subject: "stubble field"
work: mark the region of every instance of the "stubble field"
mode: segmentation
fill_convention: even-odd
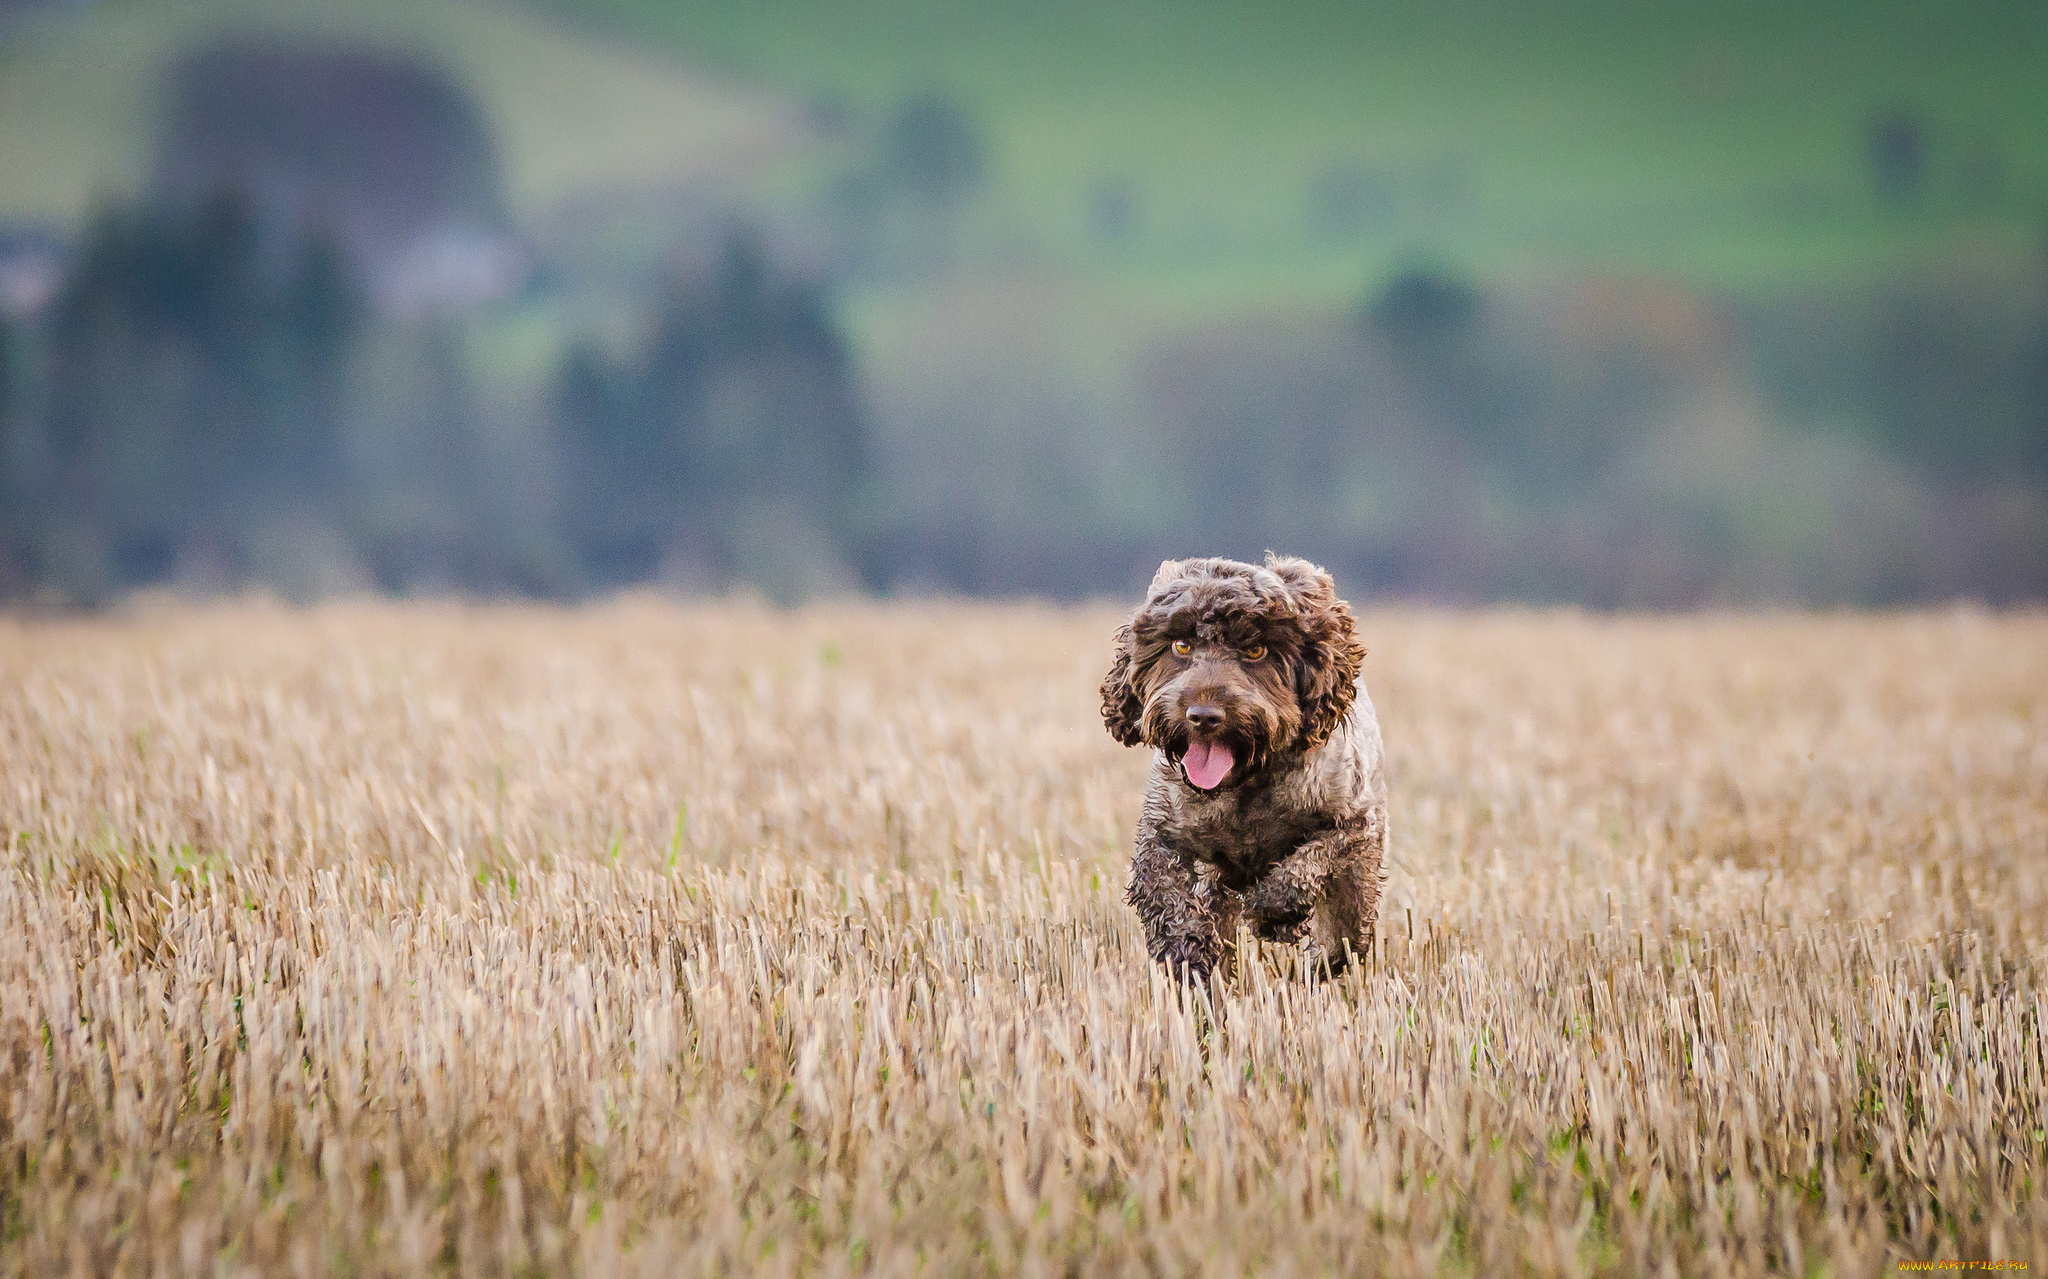
[[[1094,710],[1113,614],[1014,607],[683,608],[636,601],[584,611],[402,607],[147,609],[112,621],[0,620],[0,1269],[7,1273],[322,1274],[1876,1274],[1927,1257],[2048,1264],[2048,1077],[2041,968],[2048,931],[2048,616],[1585,618],[1567,614],[1367,612],[1368,678],[1389,746],[1395,832],[1381,942],[1363,972],[1311,981],[1270,948],[1209,993],[1183,996],[1150,965],[1119,891],[1145,760],[1108,740]]]

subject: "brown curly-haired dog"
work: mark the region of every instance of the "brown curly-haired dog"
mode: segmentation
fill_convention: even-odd
[[[1388,814],[1381,739],[1371,702],[1358,682],[1365,649],[1329,574],[1306,560],[1269,555],[1263,567],[1215,557],[1163,562],[1143,604],[1117,633],[1115,660],[1102,685],[1102,714],[1109,732],[1123,745],[1149,744],[1156,752],[1136,839],[1127,898],[1145,923],[1150,953],[1183,978],[1206,978],[1233,944],[1241,919],[1261,937],[1286,943],[1309,938],[1316,958],[1336,972],[1370,947],[1377,915]]]

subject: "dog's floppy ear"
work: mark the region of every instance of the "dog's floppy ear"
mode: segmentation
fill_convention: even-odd
[[[1266,566],[1284,582],[1304,639],[1296,690],[1304,718],[1297,748],[1311,751],[1325,742],[1350,709],[1356,697],[1356,684],[1367,650],[1356,634],[1355,620],[1347,603],[1337,597],[1331,575],[1306,560],[1268,554]]]
[[[1111,736],[1123,745],[1134,746],[1143,743],[1142,722],[1144,702],[1135,682],[1137,659],[1134,629],[1146,606],[1142,607],[1116,631],[1114,659],[1100,689],[1102,717]],[[1168,559],[1161,562],[1148,587],[1146,605],[1150,605],[1164,587],[1182,575],[1186,562]]]
[[[1106,728],[1114,739],[1124,746],[1138,746],[1142,741],[1141,719],[1143,712],[1143,702],[1134,685],[1135,643],[1132,623],[1126,622],[1116,631],[1114,660],[1100,687],[1101,711]]]

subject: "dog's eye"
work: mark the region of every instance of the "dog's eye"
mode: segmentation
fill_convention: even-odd
[[[1253,645],[1243,650],[1243,655],[1247,660],[1254,661],[1262,659],[1267,651],[1264,645]]]
[[[1190,642],[1183,640],[1174,640],[1172,644],[1172,650],[1176,656],[1185,657],[1191,655],[1192,647]]]

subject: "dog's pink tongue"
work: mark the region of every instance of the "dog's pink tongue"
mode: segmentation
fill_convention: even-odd
[[[1213,789],[1223,781],[1234,764],[1234,757],[1228,746],[1218,743],[1197,742],[1190,746],[1183,758],[1185,773],[1191,784],[1203,790]]]

